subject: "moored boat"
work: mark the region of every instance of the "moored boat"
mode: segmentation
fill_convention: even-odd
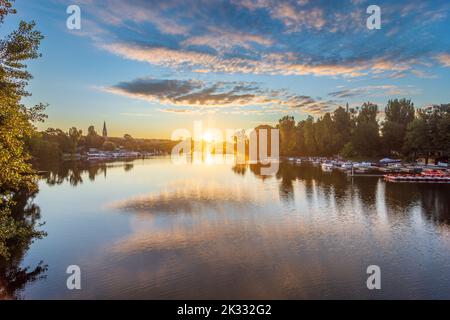
[[[324,162],[326,163],[322,163],[321,167],[323,171],[328,172],[332,171],[332,170],[334,166],[332,163]]]
[[[420,174],[388,174],[384,176],[385,180],[391,182],[403,182],[426,183],[443,183],[450,184],[450,174],[439,170],[431,170],[427,169],[429,170],[425,170]]]

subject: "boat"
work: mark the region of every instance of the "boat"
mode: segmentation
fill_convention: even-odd
[[[328,172],[332,171],[332,170],[334,166],[332,163],[330,163],[324,162],[326,163],[322,163],[321,167],[323,171]]]
[[[380,164],[385,165],[394,164],[398,164],[402,162],[401,160],[397,159],[384,158],[379,161]]]
[[[373,165],[369,162],[362,162],[358,163],[354,163],[353,166],[356,168],[367,168],[372,166]]]
[[[351,162],[346,162],[342,164],[341,167],[341,168],[345,170],[348,170],[352,169],[353,165],[353,163]]]
[[[388,174],[384,176],[385,180],[389,182],[405,182],[426,183],[441,183],[450,184],[450,174],[440,170],[427,169],[420,174]]]

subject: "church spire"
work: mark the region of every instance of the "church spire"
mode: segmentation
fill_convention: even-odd
[[[106,125],[106,123],[104,120],[103,132],[102,134],[105,139],[108,137]]]

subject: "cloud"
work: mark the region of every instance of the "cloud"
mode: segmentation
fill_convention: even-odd
[[[415,60],[405,61],[401,63],[396,63],[380,58],[369,61],[360,61],[353,63],[332,62],[319,64],[314,62],[302,61],[298,54],[291,52],[272,54],[265,54],[256,60],[244,57],[227,57],[191,50],[151,46],[135,43],[112,43],[110,44],[102,44],[101,48],[117,55],[134,60],[167,67],[174,69],[185,69],[200,73],[228,73],[286,75],[344,76],[349,77],[355,77],[367,75],[369,71],[376,73],[388,72],[392,74],[396,72],[410,70]]]
[[[450,67],[450,54],[446,53],[444,53],[436,56],[436,59],[445,67]]]
[[[298,10],[292,5],[288,3],[281,3],[272,8],[272,16],[276,19],[280,19],[284,24],[289,31],[299,31],[303,29],[311,29],[320,30],[326,25],[326,21],[323,10],[319,8],[313,8],[309,10]]]
[[[132,26],[142,24],[148,23],[153,25],[162,33],[170,35],[179,35],[187,33],[190,27],[177,22],[164,14],[164,7],[159,4],[148,2],[138,1],[106,0],[100,4],[96,4],[90,1],[88,4],[83,6],[92,15],[97,17],[103,24],[128,28],[133,30]]]
[[[228,113],[273,113],[289,111],[296,111],[314,114],[322,114],[335,109],[338,105],[337,101],[315,99],[309,96],[294,95],[282,90],[271,90],[260,87],[257,83],[249,82],[222,82],[208,83],[201,81],[140,78],[129,82],[123,82],[103,89],[108,92],[125,96],[136,99],[142,99],[153,103],[157,103],[167,107],[159,111],[181,114],[189,114],[197,112],[215,112],[219,109],[228,108],[235,108]],[[247,107],[258,108],[252,110]]]
[[[87,23],[82,34],[91,35],[97,46],[125,58],[171,68],[206,73],[228,73],[298,75],[391,78],[401,78],[409,75],[418,76],[419,72],[411,72],[425,61],[433,61],[437,52],[447,51],[450,44],[446,39],[445,27],[448,22],[449,3],[437,0],[434,4],[416,1],[381,2],[383,17],[383,30],[371,33],[366,27],[366,2],[358,0],[331,5],[328,1],[286,0],[275,1],[267,0],[218,0],[213,2],[188,0],[148,1],[130,0],[126,1],[110,0],[100,3],[84,0],[82,3]],[[439,59],[444,66],[448,66],[444,54]],[[435,36],[429,37],[431,30]]]
[[[182,42],[181,44],[183,47],[196,46],[207,46],[215,49],[221,51],[230,49],[236,47],[240,47],[248,49],[251,49],[253,44],[256,44],[264,46],[268,46],[272,45],[273,41],[260,35],[256,35],[243,32],[230,32],[222,30],[215,28],[211,28],[210,33],[204,35],[191,37]]]
[[[369,86],[345,89],[329,93],[329,95],[338,98],[350,98],[362,96],[367,97],[395,96],[401,95],[406,96],[415,95],[421,93],[418,89],[412,86],[403,87],[399,87],[394,85],[380,85],[378,86]]]

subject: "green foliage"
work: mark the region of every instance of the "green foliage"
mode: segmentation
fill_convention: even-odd
[[[105,144],[105,138],[99,136],[95,130],[94,126],[90,126],[87,131],[87,135],[83,137],[82,131],[72,127],[67,133],[60,129],[56,129],[50,128],[42,132],[34,132],[31,138],[26,138],[26,149],[30,152],[34,159],[39,161],[40,163],[48,161],[56,161],[60,159],[63,154],[72,153],[81,153],[88,152],[90,148],[101,149],[107,151],[114,151],[118,145],[129,151],[139,151],[154,152],[152,151],[170,152],[177,142],[169,140],[143,139],[136,139],[127,133],[123,138],[116,138],[112,137],[108,138],[108,143]]]
[[[382,130],[382,140],[385,153],[401,154],[408,126],[414,119],[415,115],[415,110],[414,105],[411,100],[401,99],[389,100],[389,101],[385,109],[385,121]]]
[[[104,143],[102,147],[103,150],[108,151],[114,151],[116,149],[116,145],[112,142],[111,141],[108,141],[104,142]]]
[[[72,154],[78,153],[77,152],[78,144],[80,141],[82,137],[82,130],[79,130],[75,127],[73,127],[69,129],[68,136],[70,141]]]
[[[352,127],[353,124],[351,118],[351,114],[345,110],[341,107],[340,107],[334,111],[333,116],[333,121],[334,127],[333,134],[334,132],[333,149],[333,154],[339,153],[350,140],[351,137]]]
[[[352,143],[351,142],[347,142],[342,149],[340,153],[343,157],[348,158],[348,159],[351,158],[355,157],[357,155],[355,151]]]
[[[123,145],[126,149],[131,150],[136,149],[136,144],[134,139],[131,135],[127,134],[125,134],[124,137]]]
[[[394,154],[413,158],[417,155],[432,156],[450,156],[450,104],[437,106],[429,108],[416,110],[411,100],[401,99],[389,100],[385,110],[385,120],[381,128],[378,122],[378,106],[369,102],[365,103],[360,108],[344,110],[341,106],[331,114],[327,113],[322,117],[315,120],[310,116],[293,127],[294,118],[288,116],[281,119],[279,125],[281,140],[280,151],[282,155],[321,156],[331,156],[339,154],[348,158],[372,158],[377,156]]]
[[[279,120],[278,128],[280,131],[280,150],[282,150],[282,154],[286,154],[287,155],[292,154],[295,148],[296,140],[296,126],[295,122],[294,117],[290,116],[286,116]]]
[[[38,49],[42,36],[35,28],[34,22],[28,23],[22,21],[17,29],[0,41],[0,175],[0,260],[9,258],[11,254],[11,247],[19,245],[24,246],[30,243],[31,239],[43,234],[35,230],[34,219],[27,219],[25,210],[14,213],[23,198],[23,194],[31,194],[37,190],[36,176],[28,161],[29,155],[25,148],[25,140],[31,138],[36,130],[31,122],[40,121],[46,118],[42,113],[46,106],[41,104],[31,108],[27,108],[20,103],[22,97],[30,95],[24,88],[32,77],[26,69],[25,61],[39,57]],[[4,23],[4,19],[9,13],[14,15],[15,11],[12,7],[12,1],[0,0],[0,24]]]
[[[357,155],[364,156],[374,156],[379,153],[380,143],[379,127],[377,119],[378,106],[371,103],[364,103],[359,113],[356,117],[355,122],[355,127],[352,133],[351,140],[352,145]]]
[[[418,110],[416,119],[409,124],[406,133],[403,149],[405,154],[412,155],[413,158],[421,155],[427,158],[433,155],[442,156],[450,156],[450,104],[446,104],[447,105],[434,106],[419,110]]]
[[[29,151],[35,158],[48,160],[55,159],[59,159],[61,155],[61,151],[57,142],[49,140],[44,138],[45,133],[40,133],[36,132],[31,138],[27,140],[26,144]]]
[[[102,136],[98,135],[96,131],[95,130],[94,126],[90,126],[88,129],[88,133],[87,133],[85,141],[85,145],[87,149],[92,148],[96,148],[96,149],[100,148],[103,144],[105,140]]]

